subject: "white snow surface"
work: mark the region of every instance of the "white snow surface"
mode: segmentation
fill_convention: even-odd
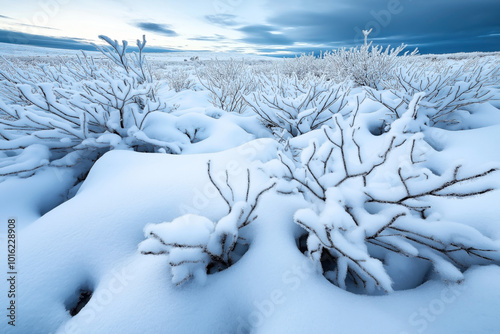
[[[212,160],[216,171],[224,170],[228,165],[236,165],[234,177],[245,177],[243,170],[255,160],[268,160],[277,149],[272,139],[263,139],[221,153],[177,156],[116,151],[108,153],[97,162],[77,195],[23,229],[19,237],[19,268],[20,294],[17,300],[19,319],[14,331],[3,322],[0,326],[5,333],[156,333],[167,331],[174,333],[345,333],[492,333],[500,328],[500,268],[493,266],[471,268],[465,274],[465,282],[459,285],[447,285],[439,281],[430,281],[415,289],[397,292],[384,296],[361,296],[346,292],[328,282],[296,247],[294,237],[298,233],[291,216],[302,200],[297,196],[270,194],[259,210],[259,219],[251,225],[252,245],[240,261],[228,269],[208,277],[205,285],[189,284],[178,288],[171,283],[167,261],[163,256],[138,255],[137,246],[143,239],[143,229],[148,224],[174,220],[188,207],[198,209],[213,220],[224,213],[224,204],[210,189],[206,169],[208,159]],[[72,319],[64,305],[82,287],[94,288],[94,296],[83,310]]]

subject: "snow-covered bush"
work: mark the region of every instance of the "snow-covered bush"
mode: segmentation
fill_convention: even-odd
[[[206,275],[224,270],[239,260],[246,250],[246,238],[242,237],[243,229],[257,218],[255,210],[258,205],[262,195],[274,187],[275,182],[257,191],[251,190],[251,179],[250,170],[247,169],[247,178],[246,193],[237,195],[230,183],[228,172],[226,171],[225,184],[218,184],[211,171],[211,162],[208,161],[208,174],[210,182],[216,189],[228,207],[228,213],[216,222],[200,215],[188,214],[175,219],[171,222],[147,225],[144,230],[146,239],[139,246],[140,253],[147,255],[167,255],[171,269],[172,281],[175,285],[180,285],[192,279],[202,283],[206,279]]]
[[[373,88],[378,88],[381,81],[391,76],[393,71],[399,68],[408,61],[410,55],[414,55],[418,52],[416,50],[409,54],[400,55],[407,46],[403,44],[396,48],[391,48],[388,45],[385,49],[381,46],[375,46],[371,43],[367,43],[367,37],[371,31],[364,31],[365,35],[365,43],[361,46],[348,49],[344,48],[339,49],[328,52],[323,55],[326,71],[331,78],[336,81],[351,80],[356,84],[360,86],[365,86]]]
[[[257,91],[244,97],[246,101],[264,124],[273,131],[275,136],[284,140],[300,135],[319,128],[331,121],[334,115],[341,112],[346,107],[349,88],[344,85],[335,84],[331,81],[327,81],[324,77],[311,77],[300,80],[296,74],[287,76],[277,73],[270,75],[259,75],[259,87]]]
[[[196,83],[191,78],[191,73],[190,69],[177,67],[177,68],[167,71],[164,75],[168,82],[169,87],[175,91],[175,92],[179,92],[185,90],[189,90],[195,87]]]
[[[37,169],[50,163],[55,166],[71,167],[82,162],[83,172],[89,168],[91,163],[106,151],[118,148],[151,152],[161,150],[170,151],[170,143],[149,138],[142,130],[148,116],[155,111],[163,111],[166,107],[157,96],[149,68],[143,54],[146,41],[137,41],[139,53],[126,53],[127,43],[120,44],[104,36],[99,36],[111,46],[98,48],[111,62],[98,62],[85,54],[77,59],[65,62],[59,66],[43,66],[22,70],[5,60],[1,63],[0,72],[1,83],[0,98],[0,151],[6,152],[7,156],[3,158],[0,170],[0,177],[10,175],[29,176]],[[30,156],[28,152],[37,152]]]
[[[389,101],[383,98],[381,93],[372,89],[367,89],[368,97],[386,106],[390,110],[392,118],[399,118],[402,112],[407,109],[410,102],[417,93],[425,92],[425,95],[419,103],[422,112],[428,116],[430,125],[446,125],[460,122],[457,113],[464,110],[467,106],[484,103],[492,99],[494,95],[491,88],[500,82],[498,78],[500,67],[488,68],[485,63],[476,59],[472,59],[460,66],[456,67],[450,64],[443,64],[442,62],[432,63],[428,61],[414,61],[409,67],[394,72],[393,77],[382,81],[381,86],[396,95],[396,101]]]
[[[284,75],[292,77],[296,76],[300,79],[303,79],[309,76],[323,76],[322,69],[320,63],[321,60],[316,58],[313,53],[310,54],[302,54],[298,57],[292,58],[284,58],[282,62],[279,65],[279,72]]]
[[[217,59],[205,63],[203,67],[197,68],[197,75],[201,85],[210,92],[210,102],[216,107],[228,112],[244,113],[246,107],[246,103],[243,96],[251,93],[255,88],[256,83],[252,73],[248,66],[246,65],[244,60],[238,61],[231,59],[228,61],[221,61]]]
[[[138,52],[131,55],[127,54],[128,41],[123,40],[121,46],[117,40],[113,40],[106,36],[100,35],[99,37],[109,45],[104,47],[93,44],[98,50],[116,65],[125,71],[128,75],[137,79],[141,83],[147,82],[151,83],[153,79],[151,73],[151,69],[143,52],[146,45],[146,40],[144,34],[142,41],[138,40],[137,41]]]
[[[273,165],[273,173],[281,180],[279,192],[294,192],[297,188],[312,205],[295,212],[294,221],[307,232],[306,253],[330,281],[341,288],[361,292],[392,291],[392,279],[388,265],[390,257],[396,254],[409,259],[407,264],[411,269],[408,275],[425,277],[411,259],[419,259],[431,264],[433,268],[444,280],[457,282],[463,279],[461,270],[475,264],[482,264],[498,260],[499,245],[470,226],[443,220],[433,206],[433,201],[437,198],[450,200],[485,194],[493,190],[482,182],[488,175],[497,172],[497,168],[465,173],[460,164],[439,176],[425,166],[425,152],[432,150],[424,140],[417,121],[413,118],[414,110],[409,110],[402,117],[393,123],[390,131],[380,136],[374,136],[365,128],[360,126],[359,117],[355,113],[345,120],[338,114],[335,118],[335,126],[323,128],[324,136],[312,142],[302,153],[298,163],[281,153],[279,165]]]

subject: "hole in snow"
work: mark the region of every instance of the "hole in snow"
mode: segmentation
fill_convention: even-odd
[[[303,234],[296,240],[298,249],[299,249],[301,253],[305,254],[307,251],[307,242],[308,234],[306,233],[304,234]]]
[[[235,247],[233,251],[231,252],[230,257],[229,263],[215,262],[210,263],[207,267],[207,274],[213,274],[227,269],[231,266],[238,262],[245,254],[248,250],[250,246],[246,243],[242,243],[238,242]]]
[[[65,305],[71,316],[73,317],[79,313],[91,299],[93,292],[87,285],[85,285],[76,290],[74,294],[66,301]]]
[[[375,136],[379,136],[385,133],[389,130],[389,126],[386,122],[385,120],[381,120],[378,122],[376,122],[368,124],[368,129],[371,134]]]
[[[330,252],[326,249],[323,249],[323,251],[321,257],[321,264],[324,273],[333,272],[337,267],[336,263],[337,259],[332,256]]]

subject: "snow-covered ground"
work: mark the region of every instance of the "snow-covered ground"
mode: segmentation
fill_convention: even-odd
[[[161,77],[157,92],[171,111],[152,114],[142,132],[153,141],[175,141],[183,154],[141,153],[130,150],[113,150],[100,157],[81,184],[71,169],[47,165],[28,178],[9,177],[0,183],[1,222],[3,227],[0,232],[2,268],[7,268],[7,220],[16,219],[16,314],[15,327],[8,324],[9,318],[4,315],[0,325],[0,333],[232,333],[389,333],[402,334],[425,333],[500,333],[500,271],[498,254],[481,266],[475,263],[464,271],[459,283],[444,280],[426,266],[409,261],[400,254],[390,253],[380,256],[393,284],[394,292],[386,293],[380,289],[372,293],[347,291],[329,281],[298,239],[306,232],[293,219],[299,209],[322,211],[329,201],[312,201],[297,184],[278,181],[275,187],[259,195],[283,169],[278,168],[281,154],[292,156],[291,149],[301,150],[305,160],[312,144],[327,148],[329,132],[318,127],[281,143],[250,109],[242,114],[226,112],[210,103],[209,92],[198,82],[193,89],[174,92]],[[434,127],[411,121],[412,103],[408,107],[407,120],[402,116],[387,133],[376,133],[388,120],[384,106],[363,97],[366,91],[359,87],[346,87],[346,125],[334,117],[331,121],[333,141],[342,139],[342,157],[349,152],[358,152],[365,164],[380,159],[392,134],[407,141],[395,144],[394,150],[410,145],[412,158],[425,159],[423,169],[411,169],[412,173],[431,173],[444,179],[455,166],[462,165],[463,177],[500,167],[500,92],[498,85],[492,90],[498,99],[465,108],[468,113],[459,113],[461,126]],[[451,242],[476,242],[478,230],[498,251],[500,243],[500,173],[492,173],[452,191],[476,192],[486,188],[495,190],[463,198],[436,197],[432,201],[431,223],[454,222],[457,229],[444,230]],[[150,231],[166,231],[163,239],[176,238],[185,244],[207,242],[217,226],[238,234],[239,246],[248,244],[232,264],[220,272],[201,272],[186,248],[149,243]],[[387,159],[388,168],[375,176],[367,191],[377,191],[388,196],[397,196],[398,166],[406,166],[402,155]],[[188,69],[195,64],[189,57],[198,56],[200,62],[217,56],[221,60],[238,59],[238,55],[189,54],[148,54],[159,77],[167,69],[161,63],[177,62]],[[43,58],[55,59],[53,50],[1,45],[0,54],[12,59],[22,50],[22,56],[38,62]],[[233,226],[227,210],[236,212],[245,198],[258,200],[246,226],[238,229]],[[344,138],[339,129],[346,131],[350,122],[360,125],[358,141],[344,147]],[[10,302],[8,276],[4,270],[0,294],[0,305],[5,315]],[[177,286],[174,271],[180,275],[191,258],[193,279]],[[70,313],[85,292],[93,296],[76,315]],[[338,183],[336,187],[348,195],[362,185]],[[256,66],[278,61],[252,56],[248,61]],[[362,172],[364,165],[345,157],[344,162]],[[341,160],[333,160],[333,174],[342,172]],[[417,190],[427,182],[419,178],[413,185]],[[179,268],[173,268],[176,254],[180,257]],[[61,51],[62,57],[72,57],[72,51]],[[443,231],[430,228],[432,238]],[[413,152],[420,139],[423,148]],[[303,182],[313,188],[314,179]],[[254,104],[264,99],[254,95]],[[164,251],[162,255],[145,255],[149,253]],[[474,231],[465,237],[461,231]],[[245,216],[250,206],[242,209]],[[490,56],[498,63],[498,55]]]

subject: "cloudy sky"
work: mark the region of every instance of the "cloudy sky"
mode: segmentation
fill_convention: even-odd
[[[406,43],[411,49],[418,47],[421,53],[438,53],[468,51],[500,51],[500,0],[492,0],[282,0],[88,0],[0,0],[0,42],[75,49],[93,49],[87,43],[98,42],[97,36],[103,34],[115,39],[133,41],[145,33],[151,50],[212,51],[228,51],[277,55],[325,50],[346,46],[352,46],[362,42],[362,29],[374,29],[370,36],[376,43],[396,45]]]

